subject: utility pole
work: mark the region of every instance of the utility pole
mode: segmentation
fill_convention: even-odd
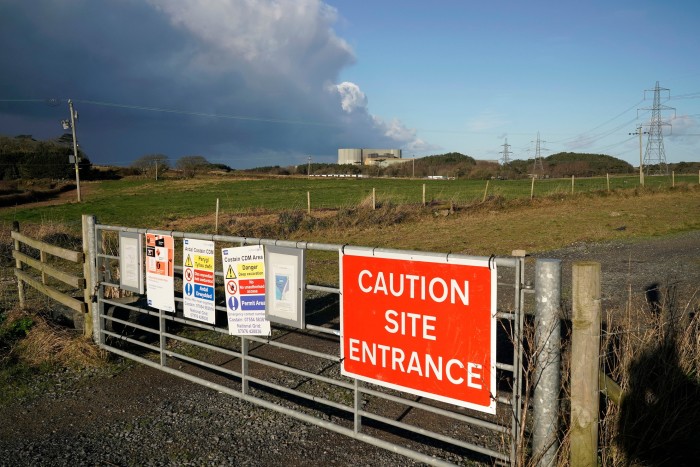
[[[654,89],[653,107],[641,109],[644,110],[651,110],[652,114],[650,122],[646,149],[644,159],[647,175],[649,174],[651,164],[657,166],[656,173],[662,175],[668,175],[668,169],[663,142],[663,126],[672,126],[667,122],[661,120],[661,111],[666,110],[673,110],[675,119],[675,108],[669,107],[661,104],[661,91],[671,92],[666,88],[660,88],[658,80]],[[645,90],[645,99],[646,93],[652,90]]]
[[[311,156],[308,156],[308,160],[307,175],[309,178],[311,175],[310,167],[311,163]]]
[[[72,131],[73,149],[74,153],[73,160],[75,169],[75,173],[77,193],[77,201],[81,203],[81,194],[79,172],[79,161],[78,148],[75,123],[77,119],[77,113],[74,109],[72,100],[68,100],[70,115],[70,121],[66,120],[62,120],[62,125],[64,129],[70,128]]]
[[[639,169],[640,185],[644,187],[644,174],[643,170],[642,147],[642,135],[649,133],[642,130],[641,124],[634,133],[629,133],[629,135],[639,135],[639,152],[640,162]]]
[[[412,178],[415,178],[415,154],[412,159]]]
[[[503,164],[504,166],[510,163],[510,155],[511,154],[509,150],[510,146],[507,141],[507,138],[505,138],[505,143],[501,146],[504,148],[502,154],[502,158]]]

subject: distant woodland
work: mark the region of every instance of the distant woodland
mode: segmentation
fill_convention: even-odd
[[[608,155],[564,152],[551,155],[542,159],[541,169],[535,166],[535,159],[521,160],[517,159],[505,164],[494,161],[477,160],[470,156],[455,152],[413,159],[386,167],[343,165],[324,163],[301,164],[297,166],[270,166],[236,171],[250,174],[273,175],[307,175],[310,169],[311,175],[353,174],[371,176],[406,177],[440,177],[462,179],[488,179],[492,178],[511,179],[526,178],[535,173],[540,177],[587,177],[634,173],[637,169],[627,162]],[[65,134],[56,140],[36,141],[30,134],[13,137],[0,136],[0,180],[29,180],[36,179],[71,180],[75,178],[74,164],[69,162],[69,157],[73,155],[72,134]],[[228,173],[235,170],[226,165],[209,163],[203,156],[182,156],[172,166],[166,154],[148,154],[137,158],[131,166],[94,169],[89,159],[79,148],[81,179],[118,178],[123,176],[166,177],[182,177],[186,178],[209,173]],[[679,174],[695,174],[700,170],[700,162],[682,162],[669,165],[669,169]]]
[[[69,158],[73,155],[72,134],[67,134],[56,140],[46,141],[37,141],[30,135],[22,135],[11,137],[0,136],[0,180],[37,179],[70,180],[75,178],[75,165],[69,162]],[[81,176],[88,177],[91,172],[91,162],[79,148]]]

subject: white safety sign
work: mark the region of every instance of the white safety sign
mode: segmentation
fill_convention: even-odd
[[[270,335],[270,322],[265,319],[265,290],[266,285],[265,278],[264,252],[262,245],[227,248],[222,249],[222,259],[229,330],[230,335]]]
[[[214,242],[204,240],[184,239],[183,246],[183,313],[185,317],[213,324],[215,323],[215,275]]]

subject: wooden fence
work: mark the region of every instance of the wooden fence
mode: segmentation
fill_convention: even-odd
[[[79,252],[55,246],[20,233],[19,222],[14,222],[11,234],[14,244],[12,255],[15,260],[15,268],[14,273],[18,280],[18,291],[20,307],[25,308],[26,304],[25,289],[25,284],[76,312],[86,314],[88,309],[84,299],[78,299],[60,290],[49,282],[49,277],[78,290],[83,297],[86,286],[86,280],[49,263],[51,256],[82,265],[86,262],[84,252]],[[39,260],[26,252],[28,248],[39,251]]]

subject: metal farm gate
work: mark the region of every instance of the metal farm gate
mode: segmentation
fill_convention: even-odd
[[[536,287],[525,281],[527,263],[524,257],[484,258],[429,253],[436,257],[486,260],[497,266],[497,342],[496,361],[497,401],[494,415],[376,385],[341,374],[341,328],[339,312],[339,259],[345,246],[339,245],[151,230],[97,224],[94,217],[86,216],[88,220],[86,231],[91,282],[94,338],[103,349],[252,403],[432,465],[451,464],[466,459],[515,465],[524,455],[521,439],[525,430],[523,407],[528,404],[522,382],[528,379],[523,370],[525,308],[534,309]],[[244,245],[258,245],[284,247],[304,251],[305,322],[301,328],[273,323],[269,336],[229,336],[226,304],[223,291],[224,273],[218,253],[221,249]],[[136,237],[147,234],[170,235],[175,239],[175,312],[167,312],[148,306],[144,294],[129,294],[119,289],[120,236],[126,232]],[[216,300],[216,321],[212,324],[185,318],[182,311],[183,292],[182,246],[184,239],[215,241],[217,256],[215,274]],[[540,417],[540,423],[554,427],[553,420]],[[543,293],[559,293],[556,283]],[[401,253],[395,250],[376,250],[372,252]]]

